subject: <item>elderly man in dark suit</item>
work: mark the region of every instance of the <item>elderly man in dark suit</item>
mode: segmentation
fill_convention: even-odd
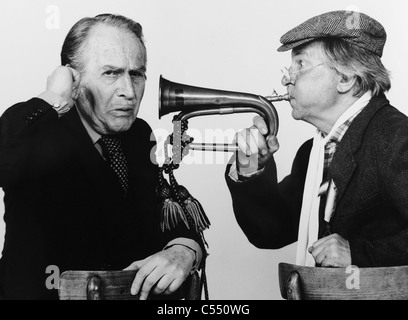
[[[155,143],[149,125],[137,117],[145,86],[146,76],[146,50],[143,40],[142,27],[137,23],[122,16],[106,14],[80,20],[70,31],[66,38],[61,53],[62,63],[48,79],[46,91],[29,101],[17,104],[5,111],[0,120],[0,185],[4,190],[6,232],[3,253],[0,263],[0,297],[7,299],[46,299],[58,298],[57,291],[46,288],[47,266],[57,266],[61,272],[68,270],[107,270],[138,269],[131,291],[145,300],[150,293],[172,293],[180,286],[189,274],[199,266],[203,250],[201,237],[183,225],[162,233],[156,193],[159,176],[157,165],[154,160]]]
[[[311,18],[282,36],[279,51],[292,50],[292,65],[281,80],[288,90],[293,118],[308,122],[317,128],[316,136],[301,146],[294,160],[291,174],[278,183],[275,163],[272,155],[279,147],[276,137],[264,138],[263,134],[267,133],[264,121],[260,117],[255,118],[253,127],[240,133],[237,138],[241,150],[236,159],[236,164],[227,167],[226,177],[232,196],[235,214],[239,224],[251,242],[261,248],[279,248],[297,241],[296,264],[314,266],[391,266],[408,264],[408,118],[391,105],[384,94],[390,89],[389,73],[380,61],[387,35],[381,24],[363,13],[343,11],[333,11]]]

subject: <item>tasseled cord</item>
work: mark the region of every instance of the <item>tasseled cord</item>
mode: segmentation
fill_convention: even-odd
[[[160,207],[161,217],[160,222],[162,231],[169,230],[182,223],[189,229],[193,228],[201,237],[204,244],[208,247],[208,245],[203,236],[203,231],[210,227],[210,222],[198,200],[193,197],[184,186],[178,184],[173,174],[173,170],[171,167],[166,170],[169,176],[170,184],[166,180],[163,175],[164,168],[162,166],[159,171],[159,184],[157,192],[158,196],[161,201]],[[204,289],[205,299],[209,301],[209,297],[205,267],[207,254],[205,251],[205,256],[203,259],[201,269],[201,291]]]
[[[192,196],[184,186],[178,184],[171,169],[169,172],[170,185],[163,175],[163,168],[160,168],[158,195],[161,201],[161,227],[162,231],[168,230],[172,229],[181,223],[184,223],[187,228],[193,228],[198,233],[200,233],[206,229],[208,229],[210,225],[210,221],[206,215],[202,206],[197,199]]]
[[[202,244],[208,247],[202,232],[210,226],[210,222],[206,215],[202,206],[188,191],[185,187],[178,184],[173,174],[173,170],[178,168],[179,164],[174,164],[170,157],[166,154],[166,161],[163,167],[159,167],[159,183],[157,193],[160,200],[161,226],[162,231],[173,229],[180,224],[184,224],[187,228],[192,229],[201,237]],[[173,152],[177,152],[176,159],[180,159],[188,153],[188,148],[186,148],[193,140],[192,138],[185,140],[177,141],[178,145],[174,145],[173,135],[170,135],[165,144],[165,151],[168,144],[173,144]],[[209,300],[206,273],[206,258],[208,254],[204,248],[204,255],[201,267],[201,290],[204,290],[206,300]],[[180,125],[175,127],[174,131],[179,133],[182,137],[188,128],[188,122],[185,120],[180,123],[173,119],[173,123]],[[164,177],[163,172],[169,175],[169,183]]]
[[[160,219],[161,229],[164,233],[165,230],[170,230],[174,228],[181,222],[185,224],[187,228],[190,228],[185,214],[182,208],[179,203],[173,200],[171,193],[170,186],[167,181],[163,176],[162,169],[159,177],[159,184],[158,195],[161,202],[160,207],[161,216]]]

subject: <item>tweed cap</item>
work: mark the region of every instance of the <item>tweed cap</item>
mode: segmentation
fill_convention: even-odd
[[[386,39],[386,33],[384,28],[379,22],[365,14],[359,12],[345,11],[332,11],[314,17],[309,19],[303,23],[284,34],[279,41],[283,44],[278,49],[279,52],[286,51],[315,40],[331,37],[340,38],[352,44],[365,49],[381,57]]]

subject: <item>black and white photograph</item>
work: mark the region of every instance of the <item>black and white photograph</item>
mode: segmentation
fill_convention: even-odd
[[[311,1],[241,0],[70,0],[18,0],[0,2],[1,71],[0,129],[0,300],[155,300],[151,314],[182,317],[236,315],[257,319],[257,310],[251,301],[309,300],[408,300],[408,106],[405,98],[408,43],[406,34],[408,2],[400,0]],[[200,300],[201,304],[189,304],[186,300]]]

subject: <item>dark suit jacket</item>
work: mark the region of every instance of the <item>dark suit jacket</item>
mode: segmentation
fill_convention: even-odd
[[[142,119],[137,119],[131,129],[122,135],[123,147],[129,166],[129,195],[124,199],[118,179],[96,149],[83,125],[75,108],[60,119],[50,105],[39,99],[35,98],[27,102],[18,104],[6,110],[0,119],[0,185],[4,190],[6,232],[3,253],[0,263],[0,296],[9,299],[28,299],[57,298],[57,290],[46,290],[46,268],[50,265],[58,266],[61,272],[68,269],[91,270],[119,270],[162,249],[169,240],[175,237],[189,237],[197,240],[195,235],[183,228],[164,234],[160,232],[156,193],[158,174],[157,166],[152,162],[150,156],[154,154],[155,143],[150,127]]]
[[[361,267],[372,266],[387,266],[408,264],[408,118],[391,106],[385,96],[381,95],[372,99],[367,106],[354,120],[338,146],[330,167],[328,175],[333,179],[338,190],[336,202],[336,210],[330,222],[331,233],[337,233],[349,241],[353,264]],[[312,139],[301,146],[295,158],[290,175],[278,183],[275,162],[271,160],[263,174],[248,181],[236,183],[228,177],[229,167],[226,172],[226,179],[231,192],[236,219],[251,242],[258,247],[276,249],[297,241],[299,223],[305,178],[312,144]]]

